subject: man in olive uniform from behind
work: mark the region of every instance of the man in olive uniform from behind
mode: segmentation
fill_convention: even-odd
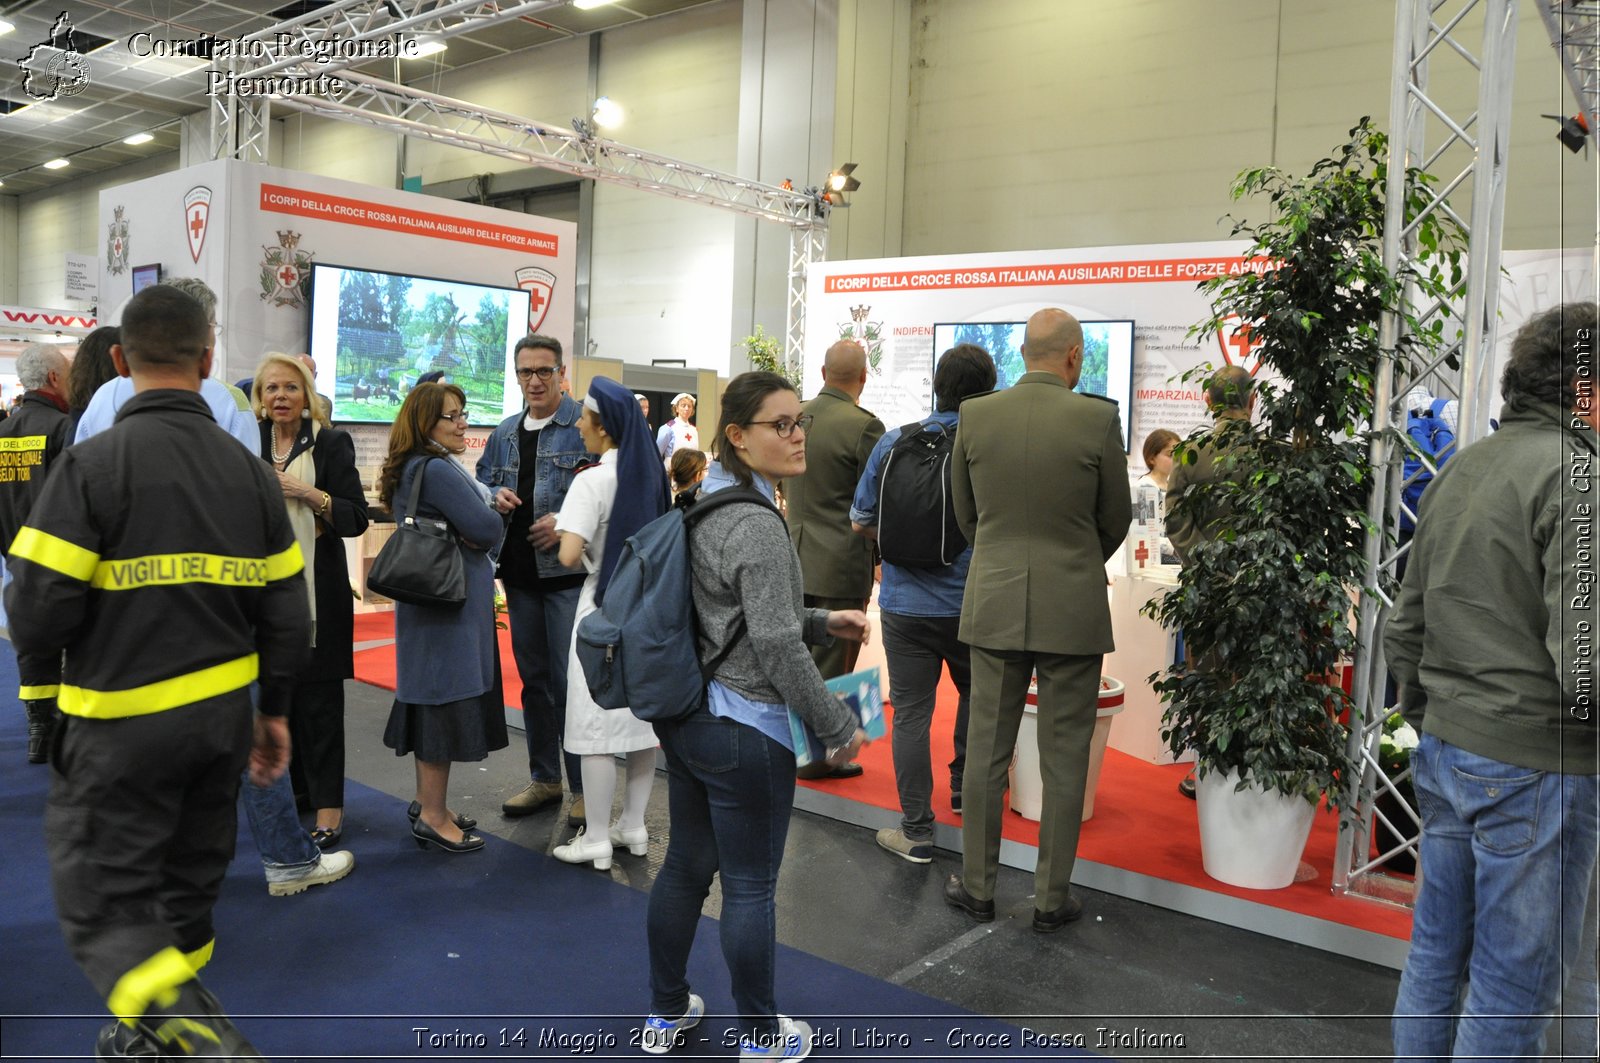
[[[9,557],[10,547],[44,485],[50,469],[71,440],[71,422],[65,397],[68,362],[56,346],[35,342],[24,349],[17,359],[16,370],[25,392],[15,413],[0,423],[0,553]],[[19,697],[25,708],[28,725],[28,762],[45,763],[58,716],[56,703],[60,676],[60,654],[18,654]]]
[[[1091,737],[1095,723],[1102,655],[1114,649],[1104,564],[1122,543],[1131,520],[1131,499],[1119,412],[1115,402],[1073,391],[1083,370],[1082,326],[1067,312],[1048,307],[1029,318],[1022,350],[1026,371],[1010,389],[963,402],[952,458],[951,491],[956,517],[973,548],[958,635],[971,649],[971,700],[964,785],[963,876],[950,876],[945,899],[981,922],[993,920],[1004,789],[1031,677],[1038,676],[1037,733],[1044,795],[1035,883],[1034,931],[1052,933],[1082,914],[1069,889],[1081,824]]]

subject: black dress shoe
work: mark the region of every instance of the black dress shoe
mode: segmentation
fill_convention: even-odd
[[[333,828],[314,828],[311,832],[311,839],[318,848],[325,851],[333,847],[341,839],[343,823]]]
[[[461,842],[452,842],[442,837],[430,826],[420,818],[412,823],[412,835],[419,848],[425,849],[432,846],[448,853],[462,853],[474,851],[484,847],[486,841],[480,836],[465,833]]]
[[[478,825],[475,819],[457,813],[454,818],[455,826],[464,831],[470,831]],[[420,802],[414,801],[408,806],[407,815],[412,824],[416,822],[420,816],[421,810]]]
[[[1192,771],[1178,783],[1178,792],[1183,796],[1192,800],[1196,799],[1196,774]]]
[[[1033,931],[1040,933],[1050,933],[1060,930],[1063,926],[1080,918],[1083,912],[1082,903],[1070,895],[1066,902],[1056,910],[1047,913],[1035,909],[1032,924]]]
[[[995,919],[995,906],[993,900],[980,900],[972,896],[966,889],[960,875],[950,875],[944,889],[944,895],[948,904],[964,911],[978,922],[989,922]]]
[[[845,779],[860,777],[865,771],[858,762],[849,762],[838,765],[832,765],[823,761],[812,763],[797,769],[796,776],[800,780]]]

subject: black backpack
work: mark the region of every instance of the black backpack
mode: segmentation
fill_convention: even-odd
[[[877,513],[878,545],[883,561],[907,568],[930,569],[954,564],[968,544],[957,523],[951,496],[951,471],[954,430],[937,423],[914,422],[900,428],[900,436],[888,450],[880,474]]]

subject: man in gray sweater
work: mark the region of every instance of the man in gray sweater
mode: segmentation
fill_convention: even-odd
[[[1567,969],[1585,950],[1592,965],[1596,942],[1580,940],[1586,901],[1594,888],[1600,777],[1594,686],[1595,590],[1595,348],[1600,312],[1593,302],[1559,306],[1532,318],[1516,336],[1502,385],[1505,402],[1498,433],[1457,453],[1429,486],[1401,593],[1383,641],[1405,716],[1422,734],[1412,762],[1423,821],[1421,887],[1394,1019],[1396,1056],[1407,1058],[1517,1058],[1539,1056]],[[1571,1009],[1595,1013],[1592,979],[1587,1001],[1566,1001]]]

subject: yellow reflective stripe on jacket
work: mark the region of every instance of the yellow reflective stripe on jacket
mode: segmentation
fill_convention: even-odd
[[[165,1007],[177,1002],[177,988],[195,977],[194,969],[182,953],[173,947],[167,947],[123,975],[113,986],[107,1001],[110,1012],[125,1023],[131,1023],[145,1014],[153,1003]]]
[[[213,954],[215,943],[214,937],[200,948],[184,954],[185,959],[196,974],[209,962]]]
[[[19,700],[28,701],[46,700],[57,697],[60,686],[53,684],[32,686],[24,685],[19,687]]]
[[[268,581],[283,577],[274,574],[274,569],[283,567],[282,554],[263,559],[202,553],[172,553],[98,561],[90,582],[95,589],[114,591],[139,589],[149,587],[203,583],[239,587],[264,587]],[[291,573],[300,571],[297,543],[293,548],[296,554],[294,567]]]
[[[78,580],[88,582],[93,575],[100,558],[97,553],[35,528],[26,526],[20,530],[11,546],[10,553],[11,557],[20,557]]]
[[[291,542],[288,548],[276,554],[266,557],[266,579],[270,582],[288,578],[302,572],[304,568],[304,559],[298,542]]]
[[[48,437],[42,435],[30,436],[8,437],[0,438],[0,452],[33,451],[41,451],[45,449]]]
[[[193,672],[133,688],[109,691],[98,691],[62,683],[58,696],[58,706],[63,713],[90,718],[119,718],[150,714],[183,706],[241,689],[257,678],[259,671],[258,654],[250,655]]]

